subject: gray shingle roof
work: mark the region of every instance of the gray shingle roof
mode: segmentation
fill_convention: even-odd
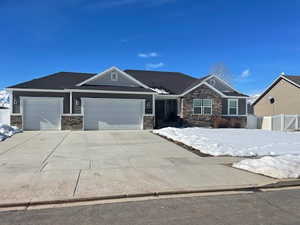
[[[199,82],[199,79],[192,77],[182,73],[176,72],[168,72],[156,71],[134,70],[127,70],[123,71],[125,72],[149,87],[154,88],[163,89],[171,94],[179,94],[183,93],[186,89],[197,82]]]
[[[300,76],[298,75],[282,75],[285,77],[298,85],[300,85]]]
[[[60,72],[43,77],[8,87],[8,88],[37,89],[46,89],[61,90],[65,89],[90,90],[98,90],[121,91],[148,92],[153,92],[152,90],[146,89],[142,87],[122,87],[118,86],[96,85],[90,85],[76,86],[77,84],[82,82],[96,75],[96,73],[87,73],[65,72]],[[209,76],[206,76],[198,79],[182,73],[176,72],[149,71],[141,70],[125,70],[125,72],[133,77],[137,80],[146,85],[152,88],[156,88],[165,90],[170,94],[178,95],[183,93],[200,83]],[[247,96],[237,92],[233,92],[231,93],[224,93],[225,95],[230,96]]]
[[[75,86],[79,83],[96,75],[95,73],[85,73],[65,72],[60,72],[53,74],[43,77],[35,79],[15,85],[8,87],[9,88],[22,88],[41,89],[57,89],[57,90],[70,88]]]

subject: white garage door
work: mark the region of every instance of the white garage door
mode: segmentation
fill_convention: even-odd
[[[33,97],[27,97],[22,99],[23,111],[23,115],[24,123],[23,121],[24,130],[60,130],[61,126],[61,115],[63,111],[63,98],[55,98]]]
[[[135,130],[142,129],[142,125],[144,108],[144,100],[136,99],[114,99],[92,98],[83,98],[84,116],[84,126],[85,130],[104,130],[125,129]]]

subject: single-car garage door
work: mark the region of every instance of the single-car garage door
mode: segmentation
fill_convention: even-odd
[[[24,120],[23,124],[24,130],[60,130],[61,126],[61,115],[63,111],[63,98],[57,98],[35,97],[26,97],[22,98],[23,112],[23,120]]]
[[[105,130],[124,129],[137,130],[142,129],[142,124],[144,112],[144,100],[138,99],[115,99],[93,98],[83,98],[84,116],[84,126],[85,130]]]

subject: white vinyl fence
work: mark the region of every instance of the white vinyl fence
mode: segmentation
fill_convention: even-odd
[[[258,122],[260,119],[260,125],[261,129],[267,130],[284,131],[300,130],[300,115],[286,115],[282,114],[280,115],[270,116],[259,118],[258,117]]]
[[[0,124],[6,124],[10,125],[10,109],[0,109]]]

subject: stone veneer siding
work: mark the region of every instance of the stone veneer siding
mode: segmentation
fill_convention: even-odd
[[[11,115],[10,118],[11,122],[10,120],[11,126],[15,126],[21,129],[23,129],[22,120],[22,115]]]
[[[185,95],[183,99],[183,112],[182,110],[183,121],[184,125],[189,126],[211,126],[213,122],[213,118],[217,116],[221,116],[222,112],[222,97],[217,93],[204,84]],[[212,115],[193,115],[193,99],[212,99]]]
[[[63,115],[61,119],[61,129],[64,130],[83,130],[83,116],[73,116],[75,115],[69,116],[65,116]]]
[[[221,118],[223,118],[229,121],[230,123],[234,121],[234,122],[237,121],[238,121],[238,124],[239,122],[241,128],[245,128],[247,125],[247,116],[233,116],[227,117],[229,116],[224,116]]]
[[[153,129],[154,127],[154,116],[144,116],[143,125],[143,129],[145,130],[149,129]]]

